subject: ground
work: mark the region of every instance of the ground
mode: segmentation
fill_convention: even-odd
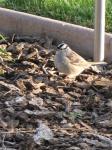
[[[56,46],[58,42],[55,40],[42,35],[42,36],[33,37],[19,36],[14,35],[9,38],[1,38],[0,43],[0,75],[0,131],[0,149],[17,150],[66,150],[108,150],[112,149],[112,65],[108,64],[104,66],[99,66],[99,68],[90,68],[86,70],[73,81],[67,81],[65,75],[60,75],[54,66],[54,57]],[[42,140],[40,145],[36,144],[34,140],[34,136],[35,132],[38,127],[40,121],[44,124],[50,128],[54,135],[51,141],[46,140]]]

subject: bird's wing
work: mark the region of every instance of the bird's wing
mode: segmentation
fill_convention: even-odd
[[[68,61],[72,64],[76,64],[74,65],[78,64],[82,64],[85,63],[83,64],[87,63],[87,61],[75,52],[73,51],[69,51],[66,53],[66,57],[70,60]]]

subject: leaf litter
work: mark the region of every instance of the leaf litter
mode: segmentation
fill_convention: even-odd
[[[12,37],[8,37],[5,39],[0,39],[0,112],[0,149],[23,150],[37,150],[35,149],[44,150],[61,150],[65,149],[70,150],[101,150],[105,149],[109,150],[112,149],[112,79],[112,64],[108,64],[104,66],[94,66],[84,71],[73,81],[67,81],[65,76],[58,73],[54,65],[54,58],[56,47],[58,42],[50,37],[44,36],[21,36],[13,35]]]

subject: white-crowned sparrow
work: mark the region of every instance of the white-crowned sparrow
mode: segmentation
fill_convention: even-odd
[[[67,44],[63,43],[62,43],[58,45],[57,48],[57,49],[54,60],[55,67],[57,68],[59,72],[61,72],[65,74],[70,78],[75,78],[77,76],[86,69],[90,67],[91,65],[100,64],[103,62],[95,63],[97,62],[89,62],[87,61],[83,58],[70,48]]]

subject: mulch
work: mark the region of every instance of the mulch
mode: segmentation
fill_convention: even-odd
[[[7,51],[0,53],[0,150],[44,150],[111,150],[112,148],[112,64],[102,65],[104,66],[93,67],[86,70],[75,79],[77,80],[71,81],[67,80],[66,76],[59,73],[56,69],[54,65],[54,58],[56,47],[58,42],[50,37],[44,36],[21,36],[13,35],[12,37],[8,37],[6,40],[0,39],[0,48],[1,50],[5,49]],[[39,121],[47,125],[52,131],[54,135],[53,139],[49,141],[43,139],[40,145],[36,144],[33,137],[38,126]]]

